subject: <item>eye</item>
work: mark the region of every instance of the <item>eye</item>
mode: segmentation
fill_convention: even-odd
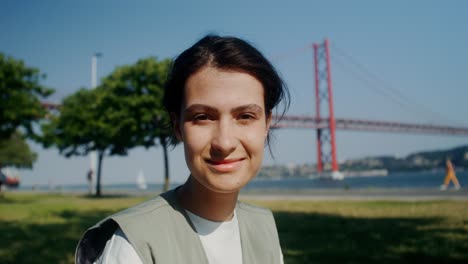
[[[192,119],[192,120],[196,122],[199,121],[204,121],[209,120],[209,116],[206,114],[197,114],[193,116]]]
[[[239,119],[243,120],[247,120],[256,119],[256,116],[254,114],[250,113],[242,113],[239,117]]]

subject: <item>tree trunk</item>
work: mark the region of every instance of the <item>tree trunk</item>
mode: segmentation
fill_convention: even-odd
[[[167,139],[166,137],[162,137],[161,140],[161,144],[163,149],[164,159],[165,178],[164,179],[164,192],[168,191],[169,189],[169,163],[168,158],[167,143]]]
[[[3,174],[1,170],[2,168],[2,164],[0,164],[0,194],[1,196],[3,181],[5,180],[6,182],[6,175]]]
[[[101,174],[102,162],[104,154],[104,152],[102,151],[98,151],[98,160],[96,185],[96,196],[99,197],[101,196]]]

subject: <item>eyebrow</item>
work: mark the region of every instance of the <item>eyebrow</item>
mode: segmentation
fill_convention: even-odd
[[[215,108],[207,105],[201,104],[193,104],[188,107],[183,111],[185,114],[195,112],[217,112],[219,111]],[[243,105],[236,107],[231,110],[232,113],[235,113],[247,111],[254,112],[258,114],[263,112],[262,107],[256,104],[246,104],[248,105]]]
[[[252,112],[259,114],[263,112],[262,108],[258,105],[256,104],[246,104],[248,105],[244,105],[234,108],[231,112],[237,113],[238,112],[243,112],[247,111]]]

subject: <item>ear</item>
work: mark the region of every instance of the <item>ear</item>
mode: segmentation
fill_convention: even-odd
[[[177,139],[177,140],[182,141],[182,136],[180,126],[180,118],[178,118],[176,114],[172,112],[170,115],[173,131]]]
[[[265,138],[268,136],[269,131],[272,119],[272,113],[271,111],[267,113],[266,118],[266,123]]]

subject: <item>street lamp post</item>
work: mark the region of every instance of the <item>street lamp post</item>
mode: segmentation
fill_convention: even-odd
[[[90,151],[90,170],[88,173],[89,189],[89,193],[93,195],[93,190],[92,185],[93,187],[93,181],[94,177],[91,177],[96,174],[97,157],[97,153],[96,151],[92,151],[91,153]],[[98,52],[97,52],[93,54],[91,61],[91,89],[92,89],[96,88],[97,84],[97,62],[98,58],[102,56],[102,53]]]
[[[93,53],[91,64],[91,87],[92,89],[96,88],[97,84],[97,59],[102,56],[102,53],[98,52],[97,51],[94,55]]]

